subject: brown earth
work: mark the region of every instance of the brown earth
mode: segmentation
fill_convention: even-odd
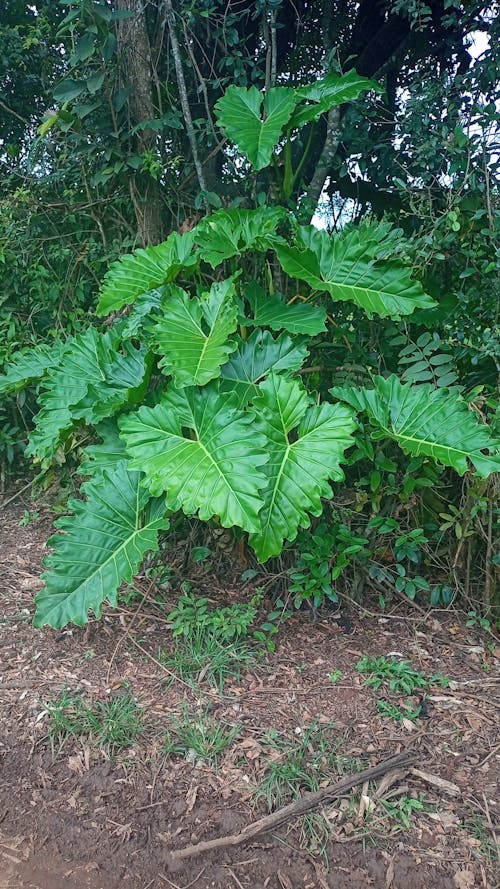
[[[184,889],[188,888],[351,889],[492,889],[499,884],[495,850],[499,821],[497,792],[500,749],[498,734],[500,644],[490,635],[465,626],[457,613],[407,611],[402,604],[388,615],[351,613],[343,625],[327,614],[314,621],[307,613],[292,617],[281,631],[276,652],[226,685],[221,696],[200,678],[197,691],[168,675],[156,658],[159,646],[173,646],[164,611],[148,597],[142,604],[107,611],[102,621],[61,631],[33,630],[30,623],[50,519],[47,511],[24,527],[18,525],[25,509],[34,508],[20,497],[4,508],[0,563],[0,889]],[[379,795],[396,803],[404,796],[424,799],[426,809],[412,814],[409,828],[386,815],[373,786],[362,791],[376,802],[371,817],[364,814],[360,789],[348,801],[335,801],[321,810],[331,831],[326,850],[315,850],[298,822],[240,846],[173,864],[169,853],[197,841],[237,832],[267,811],[252,802],[253,791],[265,775],[269,754],[260,742],[270,728],[293,740],[316,719],[319,725],[334,724],[333,735],[340,753],[365,768],[412,745],[417,755],[416,767],[434,777],[426,780],[408,771],[379,784]],[[72,741],[53,751],[49,742],[46,706],[64,687],[98,701],[119,693],[126,683],[145,711],[148,725],[135,746],[113,759],[93,743]],[[401,655],[427,675],[438,673],[451,678],[450,688],[430,687],[424,719],[400,724],[376,714],[376,696],[355,668],[361,655]],[[196,710],[200,696],[211,716],[240,730],[218,767],[166,756],[162,749],[163,734],[186,705]],[[224,605],[242,595],[229,575],[225,586],[219,577],[205,576],[203,592]],[[445,779],[458,786],[454,796],[434,779]],[[336,685],[328,680],[333,670],[343,671]],[[178,593],[170,592],[168,608],[175,603]]]

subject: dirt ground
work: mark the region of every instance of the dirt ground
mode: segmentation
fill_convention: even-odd
[[[18,525],[25,510],[35,508],[20,496],[3,510],[0,557],[0,889],[205,889],[209,887],[273,889],[425,889],[492,889],[499,884],[495,846],[500,828],[498,786],[500,747],[498,734],[500,642],[476,628],[468,628],[456,613],[425,614],[401,605],[388,614],[362,615],[353,608],[341,624],[331,615],[291,617],[280,634],[276,651],[224,687],[223,696],[201,682],[198,692],[170,676],[157,660],[158,648],[173,644],[164,613],[151,602],[106,611],[104,619],[85,628],[34,631],[30,621],[51,519],[47,511],[25,526]],[[321,810],[331,831],[327,847],[316,851],[297,821],[243,844],[173,864],[169,853],[198,841],[235,833],[268,811],[253,802],[254,790],[265,775],[269,757],[261,738],[272,728],[290,738],[298,737],[315,719],[319,725],[332,723],[340,753],[366,767],[409,747],[416,752],[416,767],[425,777],[407,770],[376,786],[359,788],[350,799],[332,802]],[[113,759],[94,744],[72,740],[54,752],[49,742],[46,706],[64,687],[101,701],[118,692],[126,683],[147,714],[147,726],[134,746]],[[424,714],[416,723],[394,721],[377,714],[376,697],[355,667],[361,655],[406,657],[418,671],[450,677],[450,687],[431,686]],[[197,707],[200,689],[209,715],[239,730],[217,767],[164,754],[163,735],[185,706]],[[409,828],[396,819],[376,819],[383,793],[388,800],[422,799],[425,808],[410,815]],[[204,593],[225,604],[243,594],[233,584],[206,575]],[[367,795],[376,801],[370,817],[362,808]],[[328,676],[338,669],[342,675],[334,684]]]

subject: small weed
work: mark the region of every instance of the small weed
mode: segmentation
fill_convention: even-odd
[[[482,816],[475,813],[472,817],[464,822],[464,826],[467,831],[479,844],[476,850],[476,854],[478,853],[486,858],[490,865],[495,865],[500,859],[500,847],[495,843],[494,838],[484,825]]]
[[[394,802],[387,800],[381,800],[382,805],[390,819],[394,821],[396,825],[408,830],[410,826],[410,819],[415,812],[428,810],[421,793],[418,798],[414,798],[406,796],[401,796],[398,800]]]
[[[478,614],[475,610],[472,610],[467,613],[468,620],[466,622],[466,627],[477,627],[485,631],[490,631],[492,627],[490,620]]]
[[[364,684],[378,690],[386,682],[390,691],[407,695],[411,695],[418,689],[427,688],[429,683],[423,674],[414,670],[407,660],[398,660],[394,657],[388,659],[384,656],[378,657],[371,657],[365,656],[358,661],[356,668],[359,672],[371,674]]]
[[[339,755],[339,740],[334,736],[334,724],[320,726],[314,723],[294,739],[280,738],[276,732],[270,732],[261,742],[268,751],[268,759],[266,773],[255,793],[254,798],[256,803],[263,799],[269,812],[299,798],[306,792],[318,790],[323,785],[334,782],[335,777],[356,772],[361,767],[356,759]],[[300,819],[300,847],[306,847],[310,854],[326,858],[326,849],[331,833],[331,827],[327,819],[320,813],[312,813]]]
[[[370,674],[365,684],[377,691],[384,685],[389,692],[410,696],[434,685],[449,687],[449,678],[437,674],[427,677],[423,674],[413,669],[408,660],[399,660],[394,657],[389,659],[384,656],[378,657],[365,656],[358,661],[356,668],[359,672]],[[382,716],[394,719],[400,723],[405,719],[415,722],[422,713],[423,706],[412,707],[407,700],[406,707],[380,698],[377,702],[377,712]]]
[[[143,727],[142,711],[137,703],[129,694],[126,693],[106,701],[99,701],[86,711],[86,723],[89,735],[95,738],[99,745],[106,748],[112,754],[119,749],[130,747],[134,744]]]
[[[75,695],[63,689],[57,699],[44,706],[50,718],[49,738],[53,749],[56,743],[61,748],[71,738],[81,737],[86,734],[85,725],[85,708],[80,694]]]
[[[128,692],[105,701],[97,701],[88,706],[79,694],[72,694],[64,689],[56,700],[45,705],[50,718],[49,737],[53,751],[56,744],[61,749],[70,738],[90,738],[112,755],[118,750],[132,745],[142,730],[143,720],[141,708]]]
[[[439,674],[434,674],[429,677],[413,669],[407,660],[399,660],[393,656],[389,659],[384,656],[378,657],[365,656],[358,661],[356,668],[359,672],[371,674],[364,684],[378,690],[385,682],[391,692],[410,695],[419,689],[427,689],[431,684],[449,687],[449,679]]]
[[[197,597],[192,591],[186,591],[179,599],[176,607],[168,614],[167,619],[172,623],[172,632],[175,638],[181,636],[186,639],[192,636],[194,632],[203,631],[214,636],[221,642],[231,642],[248,635],[257,615],[258,606],[262,597],[257,594],[247,603],[238,603],[225,607],[213,609],[209,608],[209,600],[205,597]]]
[[[219,723],[206,712],[200,711],[194,718],[185,707],[182,718],[174,721],[171,729],[165,733],[164,751],[168,755],[180,755],[191,761],[202,760],[216,767],[220,757],[229,746],[240,731],[240,726],[229,726]]]
[[[95,651],[92,647],[83,653],[83,658],[86,660],[92,660],[95,656]]]
[[[40,511],[31,511],[25,510],[22,517],[18,523],[20,527],[25,527],[31,523],[37,520],[40,516]]]
[[[340,669],[336,669],[329,673],[329,679],[330,683],[335,684],[342,678],[342,672]]]
[[[236,603],[230,606],[210,608],[207,597],[199,597],[191,591],[188,585],[183,584],[184,593],[179,599],[177,605],[167,616],[172,625],[172,630],[174,637],[190,638],[194,632],[201,631],[216,638],[220,643],[238,642],[249,636],[268,650],[273,651],[275,647],[273,637],[277,634],[280,624],[290,615],[281,599],[276,602],[273,611],[269,612],[261,626],[255,626],[258,616],[259,607],[264,596],[264,591],[258,587],[250,600],[245,603]]]
[[[405,719],[414,722],[418,719],[422,711],[422,707],[420,706],[413,708],[409,706],[401,707],[396,704],[381,699],[377,701],[377,712],[382,716],[394,719],[396,722],[401,723]]]

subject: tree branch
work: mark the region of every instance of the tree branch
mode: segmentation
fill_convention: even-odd
[[[340,107],[337,106],[330,109],[327,116],[327,131],[325,140],[322,151],[317,164],[311,181],[307,189],[306,196],[306,203],[308,207],[313,205],[316,207],[327,177],[331,169],[333,162],[340,140],[341,133],[340,114]]]
[[[193,123],[189,104],[187,91],[182,64],[179,44],[176,33],[175,26],[175,16],[172,4],[172,0],[164,0],[170,39],[174,61],[181,105],[186,126],[187,134],[192,153],[197,176],[201,191],[206,192],[207,190],[204,174],[198,151]]]
[[[415,754],[410,751],[405,751],[380,762],[375,766],[354,774],[343,779],[318,791],[306,793],[302,798],[244,827],[239,833],[206,841],[177,850],[171,853],[171,858],[175,861],[195,856],[208,851],[242,844],[262,833],[275,829],[291,819],[305,814],[324,802],[343,796],[347,791],[368,781],[379,777],[392,770],[408,766],[414,762]]]

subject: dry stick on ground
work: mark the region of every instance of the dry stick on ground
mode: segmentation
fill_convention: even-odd
[[[171,859],[175,861],[196,856],[202,853],[230,846],[238,846],[260,834],[277,828],[291,819],[305,814],[324,802],[343,796],[347,791],[368,781],[378,778],[391,770],[411,765],[415,759],[415,754],[411,751],[405,751],[380,762],[375,766],[364,770],[317,791],[305,794],[302,798],[248,825],[238,833],[198,843],[172,852]]]

